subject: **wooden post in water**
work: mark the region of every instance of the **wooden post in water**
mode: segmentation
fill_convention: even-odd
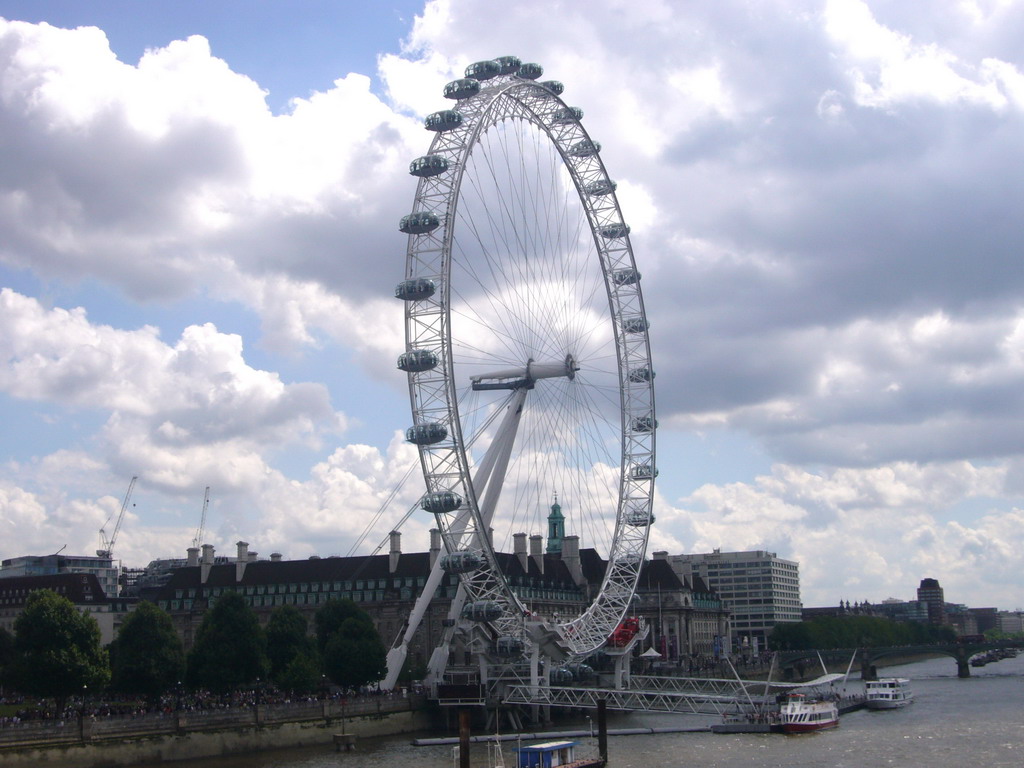
[[[459,768],[470,768],[470,710],[465,707],[459,708]]]
[[[608,760],[607,718],[606,715],[606,698],[600,698],[597,703],[598,735],[598,746],[600,758],[607,764]]]

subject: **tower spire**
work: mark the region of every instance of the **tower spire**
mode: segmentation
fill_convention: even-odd
[[[562,548],[562,541],[565,535],[564,517],[559,504],[557,492],[554,493],[554,502],[551,507],[548,517],[548,540],[546,550],[547,553],[556,554],[561,554]]]

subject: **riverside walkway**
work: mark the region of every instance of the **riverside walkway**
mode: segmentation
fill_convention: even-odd
[[[307,701],[247,704],[233,707],[95,716],[87,712],[60,719],[37,719],[14,722],[9,719],[0,725],[0,755],[9,750],[131,739],[162,735],[184,735],[190,733],[265,727],[288,723],[331,722],[357,718],[382,718],[390,714],[417,710],[426,703],[423,694],[409,693],[405,695],[376,695]]]

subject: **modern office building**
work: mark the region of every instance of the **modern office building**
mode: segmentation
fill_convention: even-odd
[[[923,578],[917,590],[917,600],[924,603],[928,606],[928,621],[933,624],[942,625],[947,624],[944,596],[944,591],[937,580],[933,578]]]
[[[61,574],[95,574],[107,598],[116,598],[119,594],[119,582],[120,568],[115,565],[111,557],[52,554],[40,556],[22,556],[3,560],[0,564],[0,578],[12,578],[32,576],[49,576]]]
[[[775,553],[764,551],[723,552],[717,549],[710,553],[677,555],[668,557],[677,573],[686,580],[698,575],[731,612],[731,625],[734,649],[749,652],[766,649],[765,641],[777,623],[801,621],[801,607],[798,563],[778,558]]]

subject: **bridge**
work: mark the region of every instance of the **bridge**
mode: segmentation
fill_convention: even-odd
[[[1024,640],[998,640],[994,641],[973,641],[922,645],[830,650],[826,651],[804,650],[782,651],[778,652],[779,665],[787,679],[803,676],[799,673],[802,668],[815,669],[820,665],[819,656],[828,665],[846,667],[853,655],[857,654],[862,679],[876,679],[875,663],[884,658],[898,656],[938,655],[951,657],[956,661],[958,677],[965,678],[970,677],[970,660],[972,656],[988,651],[1009,648],[1024,649]]]
[[[753,688],[764,691],[766,683],[734,680],[633,676],[627,689],[566,686],[534,687],[527,685],[512,685],[507,688],[502,699],[504,703],[563,707],[596,708],[599,700],[604,700],[608,709],[616,710],[713,715],[721,715],[736,710],[738,704],[748,700],[747,691]],[[760,701],[761,695],[753,694]]]

